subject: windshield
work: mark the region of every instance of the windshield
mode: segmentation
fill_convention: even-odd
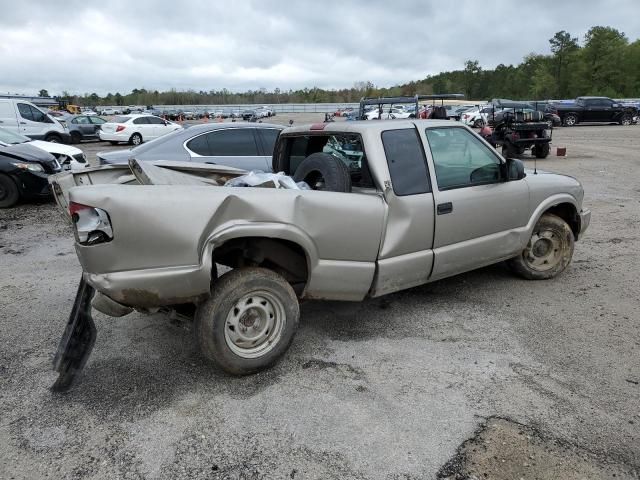
[[[27,142],[31,140],[31,139],[27,137],[13,132],[6,129],[0,128],[0,142],[7,144],[18,144]]]

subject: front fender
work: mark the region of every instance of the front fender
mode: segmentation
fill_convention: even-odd
[[[527,238],[527,243],[535,227],[541,216],[552,207],[562,204],[571,204],[579,215],[581,209],[575,197],[567,193],[563,193],[561,194],[556,194],[549,197],[542,201],[534,210],[526,226]]]

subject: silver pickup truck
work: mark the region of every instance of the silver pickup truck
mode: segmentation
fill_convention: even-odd
[[[230,374],[248,374],[272,365],[290,346],[299,322],[299,299],[324,299],[354,301],[380,296],[506,260],[518,275],[534,280],[551,278],[561,273],[571,261],[575,243],[589,226],[590,212],[582,208],[583,188],[575,178],[538,171],[525,171],[522,161],[503,158],[471,129],[452,121],[400,121],[338,122],[288,128],[281,133],[273,153],[273,170],[307,183],[312,189],[232,187],[223,184],[240,172],[216,166],[145,165],[132,159],[131,166],[103,167],[58,175],[51,180],[59,204],[67,209],[75,230],[77,256],[84,270],[74,306],[54,363],[60,374],[55,388],[66,389],[85,364],[97,334],[91,315],[92,307],[114,317],[132,312],[195,308],[195,336],[204,355]],[[219,266],[231,267],[224,274],[218,275]]]

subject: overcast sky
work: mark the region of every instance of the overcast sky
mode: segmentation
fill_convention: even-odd
[[[483,68],[492,68],[501,63],[519,63],[528,52],[548,53],[548,39],[558,30],[565,30],[582,39],[591,25],[611,26],[625,32],[632,42],[640,36],[640,0],[549,0],[523,1],[347,0],[236,0],[232,1],[186,0],[105,0],[99,1],[0,0],[0,92],[33,94],[43,87],[54,95],[66,90],[72,93],[129,93],[133,88],[206,90],[226,88],[232,90],[317,87],[330,88],[351,87],[355,82],[369,80],[380,86],[392,86],[447,70],[461,69],[466,59],[478,59]]]

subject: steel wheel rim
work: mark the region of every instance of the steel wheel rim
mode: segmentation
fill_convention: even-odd
[[[285,307],[281,300],[266,290],[257,290],[246,294],[234,303],[227,315],[224,327],[226,344],[233,353],[243,358],[258,358],[271,352],[280,341],[286,322]]]
[[[567,243],[566,239],[564,239],[556,232],[552,230],[540,230],[533,234],[527,247],[523,253],[523,257],[528,266],[533,270],[541,272],[545,272],[553,269],[564,260]]]

